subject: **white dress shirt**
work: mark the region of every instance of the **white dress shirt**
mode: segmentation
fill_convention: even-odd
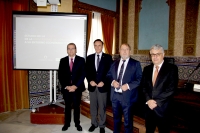
[[[120,85],[122,85],[122,82],[125,70],[126,70],[127,65],[129,61],[129,59],[128,57],[124,63],[124,67],[121,81]],[[119,64],[117,74],[117,79],[122,65],[123,64],[123,60],[121,57]],[[122,92],[121,86],[120,89],[117,90],[115,87],[115,92],[123,93]],[[127,83],[128,88],[129,90],[129,87]]]

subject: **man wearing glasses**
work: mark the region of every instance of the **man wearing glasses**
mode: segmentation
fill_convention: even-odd
[[[65,114],[64,125],[62,129],[62,131],[66,131],[70,126],[71,118],[71,112],[72,106],[73,104],[74,114],[74,119],[75,127],[76,127],[78,131],[82,131],[82,127],[80,125],[80,105],[82,92],[85,90],[84,79],[86,74],[85,73],[85,62],[84,58],[76,55],[76,45],[73,43],[69,43],[67,46],[67,50],[68,56],[65,57],[60,60],[60,62],[58,72],[58,78],[61,85],[61,92],[62,92],[65,103]]]
[[[145,95],[146,100],[146,104],[145,113],[146,113],[145,118],[146,133],[154,133],[154,132],[157,126],[159,133],[170,133],[170,122],[169,120],[171,116],[171,111],[173,96],[174,93],[178,83],[178,69],[176,65],[168,63],[169,62],[164,61],[164,50],[162,46],[157,44],[156,44],[151,47],[150,52],[151,59],[153,63],[150,65],[145,67],[143,71],[142,81],[141,82],[141,86]]]

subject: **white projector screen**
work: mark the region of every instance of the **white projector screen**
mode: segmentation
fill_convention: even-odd
[[[75,43],[77,47],[77,55],[86,58],[86,50],[87,28],[87,14],[58,13],[50,12],[28,12],[14,11],[13,14],[13,69],[30,69],[32,70],[37,69],[54,70],[58,70],[59,62],[61,58],[67,56],[67,44],[71,43]]]

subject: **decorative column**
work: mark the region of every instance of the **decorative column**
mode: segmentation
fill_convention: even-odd
[[[200,51],[199,53],[200,49],[200,3],[199,1],[198,8],[198,12],[197,25],[197,29],[196,42],[196,48],[195,55],[196,57],[200,57]]]
[[[183,54],[184,38],[185,22],[185,14],[186,0],[176,0],[175,7],[175,35],[174,39],[175,37],[174,44],[174,56],[182,56]]]
[[[135,1],[131,0],[129,0],[128,7],[129,5],[128,12],[128,24],[127,28],[128,26],[127,41],[128,43],[131,47],[131,54],[134,54],[134,45],[135,39],[134,41],[135,31],[134,33],[135,27],[134,28],[135,22]]]

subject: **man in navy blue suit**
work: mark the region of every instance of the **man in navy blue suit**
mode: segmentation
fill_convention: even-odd
[[[85,59],[82,57],[76,55],[76,45],[73,43],[69,43],[67,46],[67,50],[68,56],[65,57],[60,60],[60,62],[58,72],[58,78],[61,85],[61,92],[62,92],[65,103],[65,123],[62,129],[62,131],[66,131],[70,126],[71,118],[71,112],[72,106],[73,104],[74,114],[74,119],[75,127],[76,127],[78,131],[82,131],[82,127],[80,125],[80,105],[82,93],[85,89],[84,80],[86,74],[85,73]]]
[[[133,131],[133,107],[135,102],[136,102],[138,94],[138,86],[140,85],[140,81],[142,77],[142,71],[141,67],[140,62],[130,58],[130,51],[131,49],[129,44],[122,44],[119,51],[120,53],[121,58],[113,63],[107,75],[111,82],[111,94],[110,98],[111,98],[113,112],[114,120],[114,133],[120,133],[120,127],[122,116],[123,113],[124,117],[124,127],[125,133],[132,133]]]
[[[110,83],[106,81],[106,77],[107,73],[109,70],[112,63],[112,59],[111,55],[103,53],[102,51],[103,47],[103,43],[100,39],[96,39],[94,42],[94,45],[95,53],[90,55],[86,58],[86,69],[87,71],[86,76],[88,83],[88,87],[90,99],[90,108],[91,120],[91,124],[92,124],[88,131],[91,132],[92,132],[96,129],[95,128],[99,126],[100,128],[100,133],[105,133],[106,115],[106,114],[107,92],[110,90]]]

